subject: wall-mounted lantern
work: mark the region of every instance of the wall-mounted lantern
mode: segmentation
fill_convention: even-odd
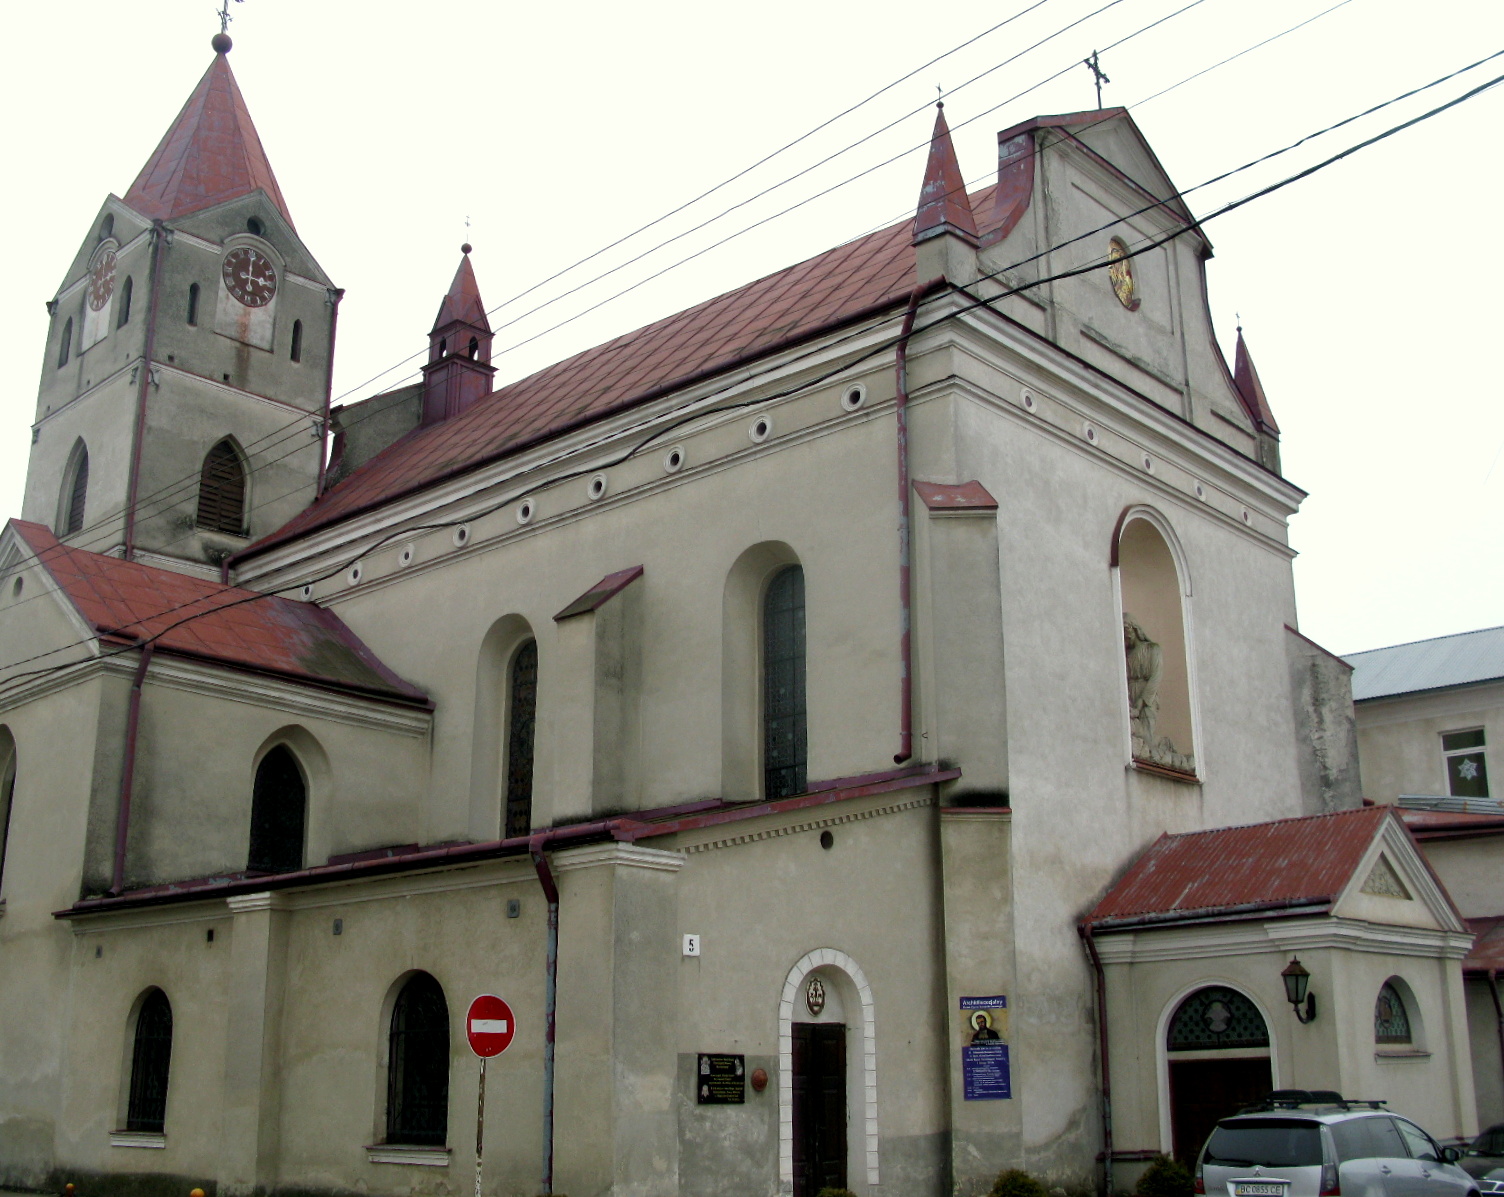
[[[1303,1024],[1310,1023],[1316,1016],[1316,996],[1308,991],[1310,975],[1297,958],[1293,958],[1281,974],[1284,983],[1287,999],[1291,1004],[1299,1021]]]

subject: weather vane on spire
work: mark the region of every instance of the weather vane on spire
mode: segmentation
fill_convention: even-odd
[[[234,18],[229,15],[229,5],[232,0],[222,0],[221,8],[218,14],[221,25],[221,34],[228,34],[228,26]],[[243,3],[243,0],[233,0],[237,3]]]
[[[1104,83],[1109,83],[1110,79],[1099,67],[1099,53],[1095,49],[1091,56],[1083,61],[1084,65],[1088,66],[1093,73],[1096,91],[1097,107],[1100,111],[1102,105],[1102,87]]]

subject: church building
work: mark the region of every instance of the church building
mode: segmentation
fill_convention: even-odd
[[[972,1197],[1015,1166],[1069,1192],[1124,1190],[1157,1153],[1193,1159],[1214,1120],[1279,1087],[1387,1099],[1442,1139],[1477,1131],[1462,965],[1473,937],[1393,807],[1362,805],[1347,667],[1297,631],[1288,526],[1305,493],[1281,474],[1279,428],[1240,332],[1231,367],[1215,341],[1206,295],[1210,243],[1128,113],[1114,108],[1034,118],[999,133],[996,182],[969,194],[940,110],[914,215],[519,379],[498,374],[483,291],[466,245],[433,326],[420,381],[329,410],[339,291],[300,237],[218,36],[211,64],[134,182],[99,208],[51,301],[22,513],[0,538],[0,1187],[107,1194],[669,1197],[812,1197],[829,1185],[867,1197]],[[510,1039],[481,1073],[472,1036]],[[487,1075],[482,1174],[476,1188],[477,1104]],[[466,1015],[484,994],[503,998],[510,1017]]]

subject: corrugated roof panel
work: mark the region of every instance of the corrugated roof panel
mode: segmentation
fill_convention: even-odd
[[[1354,701],[1504,679],[1504,625],[1350,654],[1343,658],[1353,667],[1352,684]]]

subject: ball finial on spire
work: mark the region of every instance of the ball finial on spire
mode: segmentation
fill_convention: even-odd
[[[461,247],[462,254],[469,255],[472,251],[473,247],[469,242],[464,242]]]
[[[220,55],[227,55],[233,46],[232,38],[225,32],[220,33],[215,34],[211,40],[211,45],[215,52]]]

